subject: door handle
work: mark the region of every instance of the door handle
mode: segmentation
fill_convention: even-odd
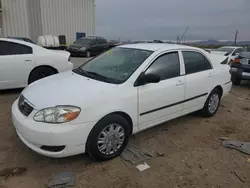
[[[25,60],[25,62],[31,62],[33,60]]]
[[[184,85],[184,82],[180,80],[178,82],[177,80],[176,86]]]
[[[213,77],[212,73],[209,73],[208,78]]]

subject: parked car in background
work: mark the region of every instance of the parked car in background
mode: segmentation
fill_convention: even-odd
[[[187,46],[168,44],[146,44],[129,44],[113,48],[74,70],[52,76],[36,82],[26,88],[12,106],[12,119],[18,135],[23,142],[33,150],[43,155],[53,157],[63,157],[87,152],[93,158],[97,160],[108,160],[121,154],[126,146],[131,135],[169,120],[200,110],[205,117],[211,117],[216,113],[219,107],[221,98],[227,94],[231,89],[232,84],[230,80],[229,66],[219,64],[227,57],[210,54],[201,49]]]
[[[42,78],[61,72],[73,69],[73,65],[70,61],[70,54],[65,51],[56,51],[48,50],[44,48],[25,41],[4,38],[0,38],[0,66],[1,64],[0,73],[0,90],[5,89],[16,88],[20,88],[24,87],[33,82]]]
[[[67,51],[71,53],[72,56],[82,56],[89,57],[97,55],[105,51],[109,48],[109,45],[106,39],[102,38],[103,37],[87,36],[89,37],[84,37],[76,41],[71,45],[67,48]]]
[[[109,42],[108,40],[109,48],[112,48],[120,45],[122,44],[118,41],[114,40],[110,40]]]
[[[227,64],[231,64],[231,61],[235,59],[240,53],[246,51],[246,49],[242,47],[230,46],[224,46],[222,47],[221,47],[217,49],[212,50],[211,53],[222,55],[224,55],[228,57]]]
[[[232,80],[233,84],[238,85],[241,83],[241,80],[250,80],[250,52],[242,52],[244,53],[240,53],[238,57],[234,60],[232,60],[230,74],[231,72],[232,78]]]
[[[23,37],[9,37],[7,38],[19,40],[27,42],[34,44],[36,43],[31,40],[31,39]]]

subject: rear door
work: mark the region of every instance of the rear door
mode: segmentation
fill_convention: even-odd
[[[5,89],[9,88],[22,87],[26,86],[28,83],[28,78],[31,71],[34,67],[34,62],[33,49],[29,46],[13,42],[5,41],[0,41],[0,67],[1,65],[0,72],[0,89]]]
[[[185,102],[183,107],[184,113],[190,111],[192,111],[197,110],[202,108],[209,94],[213,88],[214,86],[214,81],[215,77],[214,72],[212,65],[208,59],[205,55],[198,51],[182,51],[183,58],[185,67],[185,81],[186,85],[185,90]]]

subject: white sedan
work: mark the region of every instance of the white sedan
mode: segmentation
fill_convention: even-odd
[[[0,38],[0,66],[1,64],[0,73],[0,90],[5,89],[16,88],[20,88],[24,87],[33,82],[39,79],[61,72],[73,69],[73,65],[70,61],[70,53],[63,51],[58,51],[48,50],[34,44],[23,41],[11,39],[4,38]]]
[[[226,64],[230,64],[232,60],[233,60],[241,53],[245,51],[246,51],[246,49],[242,47],[232,46],[223,46],[217,49],[211,50],[211,53],[221,55],[223,55],[227,57],[227,61],[223,62]]]
[[[40,80],[28,86],[14,103],[12,107],[12,119],[18,135],[23,142],[33,150],[43,155],[53,157],[62,157],[74,155],[86,152],[93,158],[97,160],[107,160],[117,156],[124,150],[131,135],[172,119],[200,110],[203,116],[209,117],[214,115],[217,111],[222,97],[226,95],[231,89],[232,84],[230,80],[229,66],[220,64],[226,57],[210,54],[201,49],[186,46],[169,44],[131,44],[117,47],[93,59],[76,69]]]

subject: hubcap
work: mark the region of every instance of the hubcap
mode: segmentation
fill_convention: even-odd
[[[97,143],[97,147],[100,152],[105,155],[110,155],[116,152],[121,147],[124,142],[125,138],[125,134],[124,130],[122,126],[118,124],[111,124],[107,126],[101,131],[101,132],[98,137]]]
[[[217,109],[219,104],[219,96],[216,92],[215,94],[213,94],[210,98],[208,106],[208,109],[210,113],[214,113]]]

